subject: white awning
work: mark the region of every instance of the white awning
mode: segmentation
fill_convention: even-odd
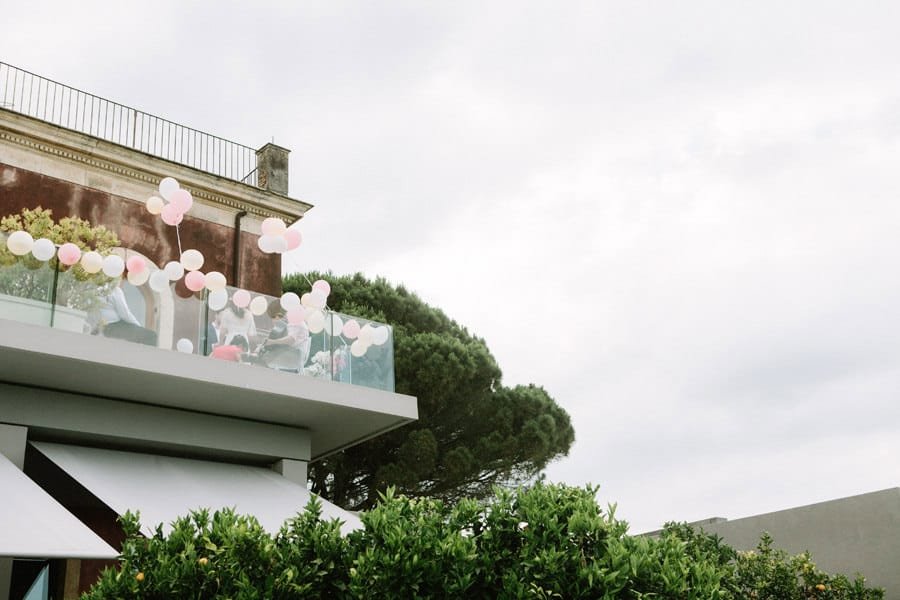
[[[0,534],[0,556],[24,558],[58,558],[115,559],[119,554],[44,491],[4,456],[0,455]]]
[[[77,446],[32,442],[33,446],[70,475],[121,516],[128,511],[139,511],[143,532],[151,536],[157,524],[162,524],[165,532],[170,531],[172,521],[196,509],[205,508],[213,510],[231,507],[239,513],[253,515],[268,532],[276,533],[287,519],[303,511],[312,494],[305,488],[266,468],[128,452],[113,451]],[[363,527],[358,517],[322,499],[322,518],[327,519],[337,518],[343,521],[342,530],[344,534]]]

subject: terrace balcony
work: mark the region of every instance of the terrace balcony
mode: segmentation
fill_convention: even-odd
[[[253,293],[255,314],[246,308],[249,347],[231,352],[230,360],[219,359],[210,340],[219,311],[211,310],[205,290],[196,294],[172,285],[159,292],[121,282],[127,303],[144,330],[143,343],[115,338],[102,321],[102,307],[118,281],[80,281],[74,269],[56,266],[56,259],[42,263],[29,256],[0,269],[0,381],[21,386],[240,419],[304,429],[309,433],[309,448],[263,453],[263,463],[281,454],[312,461],[416,419],[416,398],[394,394],[393,338],[390,326],[324,309],[324,327],[312,333],[297,351],[272,357],[268,341],[283,321],[277,318],[281,311],[278,298]],[[0,409],[8,423],[11,415],[28,413],[27,422],[36,432],[53,432],[49,439],[74,436],[71,426],[48,412],[39,411],[24,394],[0,398]],[[351,340],[344,335],[345,325],[354,321],[372,342],[359,357],[350,352]],[[100,421],[82,430],[83,437],[115,437],[123,433],[107,430]],[[229,297],[237,290],[228,287]]]
[[[94,275],[36,251],[14,257],[0,232],[0,489],[8,490],[0,510],[0,600],[24,581],[25,559],[66,559],[48,566],[67,589],[84,591],[102,567],[92,560],[114,558],[121,534],[115,518],[126,510],[140,510],[146,527],[165,524],[197,507],[231,507],[255,516],[272,533],[308,502],[307,467],[310,463],[417,419],[417,399],[394,392],[393,331],[389,326],[326,310],[318,299],[301,323],[297,309],[281,314],[281,255],[259,252],[264,220],[299,221],[312,205],[288,196],[288,150],[269,143],[257,150],[90,94],[0,62],[0,216],[41,208],[116,231],[119,257],[141,256],[153,277],[144,282]],[[161,278],[158,267],[184,256],[182,246],[202,253],[204,272],[224,274],[234,286],[218,292],[190,292],[184,279]],[[193,195],[193,208],[180,229],[148,215],[146,200],[165,177],[174,177]],[[325,515],[342,519],[345,533],[361,526],[358,517],[324,501]],[[247,346],[235,342],[239,332]]]
[[[0,61],[0,109],[16,113],[125,147],[135,151],[182,165],[232,181],[269,190],[269,182],[259,176],[259,162],[265,159],[262,148],[258,150],[95,95],[41,76]],[[285,182],[283,193],[287,191]]]

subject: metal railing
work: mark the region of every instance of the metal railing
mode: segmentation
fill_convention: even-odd
[[[19,113],[210,173],[253,186],[257,185],[257,158],[255,149],[116,103],[34,74],[0,61],[0,108]]]

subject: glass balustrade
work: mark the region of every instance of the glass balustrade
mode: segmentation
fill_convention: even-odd
[[[31,324],[48,326],[61,325],[53,319],[53,301],[55,269],[50,267],[44,262],[29,257],[13,261],[9,264],[0,263],[0,309],[4,318]]]
[[[133,342],[234,363],[236,368],[251,366],[285,373],[394,391],[393,332],[388,325],[324,309],[292,307],[290,312],[282,308],[280,298],[244,292],[235,297],[236,288],[227,288],[227,303],[223,306],[211,305],[207,291],[193,293],[186,289],[182,280],[155,291],[148,283],[136,286],[123,279],[111,279],[102,274],[87,274],[79,267],[57,267],[56,260],[42,262],[30,257],[0,263],[0,318]]]
[[[323,309],[306,307],[292,311],[284,310],[279,298],[261,294],[251,294],[235,301],[236,288],[228,287],[226,292],[229,299],[224,307],[205,305],[205,321],[201,328],[200,353],[216,359],[250,364],[274,370],[327,380],[349,383],[394,392],[393,341],[391,328],[380,323]]]

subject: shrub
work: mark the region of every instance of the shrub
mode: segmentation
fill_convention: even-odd
[[[411,499],[387,492],[375,508],[361,515],[364,529],[342,538],[338,521],[321,521],[320,503],[313,499],[305,512],[288,521],[276,536],[267,535],[254,518],[223,511],[212,514],[202,510],[175,522],[168,536],[159,529],[149,539],[141,537],[137,517],[130,514],[122,519],[127,536],[117,569],[108,569],[83,599],[232,598],[236,599],[365,598],[566,598],[709,600],[821,598],[832,600],[877,600],[880,592],[866,589],[861,579],[852,581],[818,572],[805,555],[789,558],[765,540],[756,554],[738,554],[714,537],[680,525],[669,525],[659,538],[628,536],[626,523],[616,519],[612,508],[604,512],[595,501],[596,489],[539,484],[512,492],[499,489],[490,501],[464,500],[451,507],[437,500]]]
[[[843,575],[830,575],[818,569],[807,552],[791,556],[786,551],[773,548],[773,538],[767,533],[763,534],[756,550],[740,552],[724,544],[719,536],[694,529],[685,523],[667,523],[661,537],[678,540],[685,545],[685,551],[692,556],[705,556],[715,559],[724,574],[722,581],[723,586],[733,598],[751,598],[755,600],[879,600],[884,597],[884,590],[866,587],[864,577],[858,574],[851,580]]]
[[[21,257],[13,256],[4,243],[0,243],[0,293],[36,300],[48,301],[53,283],[53,269],[68,274],[58,280],[56,304],[87,311],[98,308],[101,304],[100,298],[108,293],[114,282],[102,273],[89,274],[78,264],[69,267],[59,264],[53,259],[49,264],[38,260],[29,254]],[[50,210],[38,207],[34,209],[24,209],[18,214],[9,215],[0,219],[0,232],[7,233],[21,230],[26,231],[34,238],[46,238],[59,245],[69,242],[74,243],[83,251],[94,250],[105,255],[120,242],[115,234],[103,226],[94,226],[88,221],[75,217],[65,217],[56,222]]]

